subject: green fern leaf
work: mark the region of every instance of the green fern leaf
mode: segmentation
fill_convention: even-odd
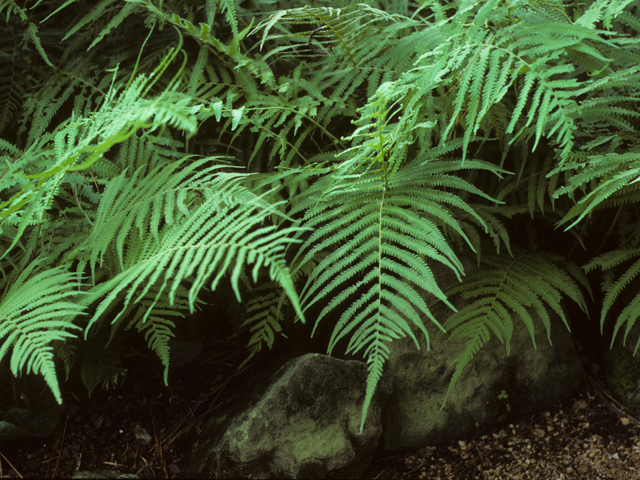
[[[388,351],[387,342],[408,335],[420,346],[409,325],[416,325],[423,333],[429,346],[429,337],[421,318],[428,318],[442,329],[418,291],[428,291],[454,309],[439,287],[425,259],[435,260],[451,268],[459,278],[463,271],[462,265],[440,231],[444,227],[452,229],[469,241],[452,213],[453,209],[466,212],[482,224],[482,219],[457,196],[438,189],[449,188],[478,193],[473,186],[447,173],[460,168],[461,162],[416,161],[399,169],[393,177],[385,181],[384,171],[370,169],[358,174],[344,175],[339,183],[334,175],[317,181],[310,190],[308,200],[297,207],[306,211],[303,226],[315,231],[304,243],[298,255],[298,264],[303,265],[325,249],[328,253],[309,276],[302,294],[302,301],[306,308],[326,297],[330,297],[317,319],[314,331],[320,321],[332,311],[357,296],[355,301],[342,313],[334,329],[328,349],[329,354],[342,338],[353,332],[346,351],[356,353],[363,348],[370,370],[361,425],[362,431],[368,407]],[[465,168],[487,168],[482,162],[471,161],[464,164]]]
[[[52,344],[57,341],[64,341],[76,336],[68,330],[80,330],[72,321],[77,316],[83,314],[83,309],[75,300],[81,295],[72,273],[67,272],[64,267],[52,268],[38,272],[45,260],[40,258],[28,266],[18,275],[14,275],[6,280],[0,303],[0,337],[3,341],[0,351],[0,361],[12,349],[10,367],[12,374],[17,377],[23,372],[27,374],[31,372],[42,375],[58,402],[63,403],[58,383]]]
[[[268,268],[271,279],[279,283],[288,296],[297,314],[303,317],[295,290],[283,257],[284,246],[293,241],[290,237],[299,230],[296,226],[277,230],[274,226],[262,225],[268,215],[274,212],[274,208],[263,208],[259,200],[240,186],[231,184],[222,185],[222,177],[211,196],[182,220],[180,224],[166,225],[156,240],[147,234],[142,238],[130,237],[121,273],[95,288],[94,299],[107,295],[98,307],[88,326],[94,323],[118,297],[119,293],[128,288],[124,301],[125,309],[132,300],[140,301],[152,287],[158,291],[151,307],[168,291],[169,303],[173,304],[176,291],[184,280],[194,275],[189,293],[189,305],[192,310],[198,294],[205,282],[213,276],[210,289],[214,290],[223,276],[230,271],[232,285],[239,302],[238,280],[245,265],[253,265],[252,275],[255,282],[261,266]],[[251,197],[250,203],[244,201]]]
[[[516,257],[512,259],[493,255],[483,256],[482,268],[476,273],[465,278],[461,284],[446,290],[446,296],[458,295],[470,302],[465,307],[451,315],[443,326],[456,337],[466,338],[464,350],[458,359],[454,373],[445,396],[445,400],[461,376],[464,369],[485,343],[489,340],[491,331],[505,346],[508,354],[510,350],[510,341],[513,329],[512,311],[523,322],[528,330],[535,348],[535,328],[531,311],[535,311],[547,332],[547,336],[550,343],[550,317],[548,312],[549,308],[561,318],[566,326],[570,328],[561,303],[562,297],[567,297],[576,302],[583,311],[587,313],[586,304],[583,295],[576,282],[587,288],[588,284],[583,272],[574,265],[570,268],[563,267],[566,263],[560,255],[542,252],[524,254],[515,249]]]

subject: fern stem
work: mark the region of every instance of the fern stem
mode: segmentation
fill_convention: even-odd
[[[620,215],[624,204],[621,204],[618,209],[614,218],[612,221],[610,226],[608,230],[604,236],[600,245],[596,251],[595,250],[594,256],[598,254],[605,245],[605,243],[614,228],[617,224],[618,218]]]
[[[74,195],[76,199],[78,206],[82,212],[85,217],[91,225],[91,226],[95,225],[93,223],[87,215],[82,207],[77,195],[77,193],[74,189]]]

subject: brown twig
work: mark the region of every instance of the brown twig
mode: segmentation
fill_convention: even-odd
[[[64,428],[62,434],[62,438],[60,447],[58,450],[58,454],[57,458],[56,463],[52,477],[53,478],[56,476],[57,470],[61,456],[62,456],[62,446],[63,446],[66,433],[67,423],[68,423],[69,415],[67,415],[65,421]],[[59,436],[58,441],[60,441],[60,437]]]
[[[162,466],[165,476],[165,478],[169,478],[168,472],[166,466],[166,461],[163,454],[163,448],[162,441],[159,440],[157,434],[156,422],[155,415],[152,408],[153,402],[150,402],[149,408],[151,413],[154,437],[156,452],[156,456],[160,456],[160,462]]]
[[[3,452],[0,452],[0,456],[2,456],[2,457],[16,473],[20,478],[24,478],[11,463],[2,453]]]

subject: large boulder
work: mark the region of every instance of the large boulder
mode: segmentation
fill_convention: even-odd
[[[193,478],[359,478],[369,465],[382,433],[382,414],[383,402],[390,392],[392,378],[385,376],[381,379],[375,398],[369,407],[364,432],[360,434],[359,429],[367,375],[366,363],[358,361],[345,361],[318,354],[306,354],[288,361],[271,376],[260,369],[234,389],[235,396],[230,404],[200,426],[202,431],[186,463],[185,476]]]
[[[574,394],[578,386],[581,362],[575,354],[572,336],[560,318],[551,314],[551,346],[542,323],[534,312],[530,312],[534,320],[537,351],[533,345],[529,333],[515,312],[512,317],[514,325],[510,355],[507,355],[505,346],[494,336],[483,346],[467,366],[442,407],[457,360],[464,349],[465,340],[441,332],[426,318],[425,323],[431,339],[431,351],[427,350],[424,335],[415,327],[414,334],[420,340],[421,350],[417,349],[412,339],[408,337],[391,342],[388,367],[393,377],[393,389],[384,418],[384,448],[388,450],[423,447],[457,439],[472,432],[479,432],[498,423],[512,422],[551,407],[553,403]],[[451,314],[451,310],[427,295],[427,302],[441,323]],[[453,281],[449,269],[434,267],[434,274],[441,285]],[[471,274],[478,267],[468,260],[464,264],[466,273]],[[464,307],[463,300],[452,298],[457,309]]]

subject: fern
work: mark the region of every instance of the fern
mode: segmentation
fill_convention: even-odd
[[[588,182],[597,181],[597,186],[581,199],[565,216],[559,224],[563,224],[572,219],[577,218],[568,228],[572,227],[595,209],[610,207],[622,203],[633,201],[637,198],[636,185],[640,172],[638,160],[638,153],[631,152],[623,154],[615,153],[601,155],[580,155],[587,161],[580,165],[584,167],[580,173],[572,176],[567,186],[557,190],[554,195],[558,196],[574,191]],[[571,164],[564,168],[576,169],[579,164]]]
[[[619,264],[636,259],[621,275],[616,275],[615,281],[604,286],[605,296],[601,312],[601,317],[600,321],[602,330],[608,314],[616,300],[622,292],[638,274],[640,270],[640,262],[637,258],[640,253],[640,249],[636,248],[623,248],[601,255],[591,260],[584,268],[587,272],[599,267],[603,270],[613,273],[618,273],[614,270]],[[617,316],[611,340],[611,348],[613,345],[616,337],[621,328],[626,324],[623,342],[624,344],[637,318],[637,312],[640,307],[640,294],[636,293],[631,300],[624,307],[621,313]],[[634,351],[634,356],[640,346],[640,339],[636,344]]]
[[[127,371],[120,366],[121,355],[124,350],[119,338],[108,348],[104,348],[99,338],[94,341],[89,340],[87,343],[87,353],[83,356],[80,371],[80,377],[86,387],[89,397],[98,385],[103,389],[114,388],[122,384],[126,376]]]
[[[465,338],[465,348],[458,359],[454,373],[445,396],[445,400],[461,376],[464,369],[493,333],[506,347],[507,355],[510,351],[510,341],[513,330],[512,312],[523,322],[529,333],[535,349],[535,326],[531,312],[535,312],[546,331],[551,344],[549,310],[558,315],[570,331],[570,327],[561,304],[563,297],[569,298],[577,303],[583,312],[588,315],[585,300],[579,287],[580,284],[590,292],[588,283],[584,274],[576,265],[566,264],[560,255],[544,252],[528,254],[515,250],[515,257],[511,259],[489,254],[483,258],[481,270],[465,279],[464,283],[446,290],[447,296],[458,295],[469,302],[463,308],[450,316],[445,323],[447,330],[452,332],[452,336]]]
[[[243,321],[241,327],[249,326],[249,330],[252,334],[247,344],[249,350],[249,354],[238,367],[238,371],[254,357],[262,348],[265,343],[270,350],[273,346],[276,338],[274,334],[279,333],[286,338],[282,331],[282,324],[284,320],[283,314],[285,301],[277,284],[272,282],[264,284],[261,289],[256,292],[257,296],[248,302],[246,309],[247,314],[252,316]]]
[[[128,236],[126,259],[122,248],[118,248],[117,257],[121,263],[122,272],[109,281],[102,284],[94,293],[94,299],[109,293],[107,299],[100,304],[91,322],[95,321],[111,302],[115,300],[119,292],[130,286],[125,301],[125,308],[132,299],[138,288],[143,288],[136,298],[141,298],[157,280],[162,285],[155,297],[156,302],[170,283],[169,298],[172,303],[176,290],[184,279],[195,274],[189,294],[190,309],[192,309],[198,292],[209,277],[216,274],[211,284],[213,290],[228,269],[232,269],[232,284],[239,300],[238,281],[244,261],[254,265],[254,280],[261,265],[269,268],[272,280],[277,280],[289,295],[293,305],[297,307],[297,298],[286,267],[283,262],[282,251],[287,243],[291,241],[287,235],[296,232],[295,228],[283,229],[277,233],[274,226],[260,226],[264,219],[274,210],[262,208],[254,199],[253,204],[244,202],[249,195],[239,186],[229,183],[220,189],[225,177],[207,186],[211,195],[177,224],[167,224],[157,238],[145,234],[143,238]],[[93,244],[92,258],[96,258],[101,247]],[[118,220],[128,227],[132,220],[124,217]],[[132,193],[135,183],[126,186],[128,195]],[[118,244],[124,245],[125,236],[123,233]],[[104,214],[104,222],[115,220]],[[301,315],[300,308],[295,309]]]
[[[5,0],[0,6],[0,13],[4,13],[5,8],[8,17],[11,15],[15,15],[19,16],[22,22],[26,24],[26,33],[33,43],[37,51],[48,66],[53,68],[53,65],[49,59],[41,43],[38,33],[38,28],[36,24],[30,20],[29,16],[27,13],[26,9],[19,7],[14,0]]]
[[[73,275],[63,267],[59,267],[45,270],[41,268],[46,259],[42,258],[34,262],[19,273],[15,272],[2,283],[3,290],[0,302],[0,337],[3,341],[0,353],[1,361],[11,348],[10,370],[13,375],[18,376],[23,372],[27,374],[31,372],[42,375],[54,394],[57,401],[61,404],[62,398],[57,379],[52,343],[74,337],[71,331],[80,329],[67,319],[83,314],[83,310],[78,304],[77,299],[81,296],[77,289],[78,284]]]
[[[339,340],[353,331],[345,353],[356,353],[362,349],[369,365],[369,375],[361,425],[362,431],[367,410],[388,355],[388,342],[409,334],[419,349],[419,344],[410,327],[412,323],[422,330],[429,346],[429,337],[421,319],[423,315],[442,328],[418,291],[428,291],[453,308],[439,287],[427,263],[427,258],[440,262],[452,269],[459,278],[463,271],[462,265],[440,231],[444,227],[450,228],[466,239],[465,234],[450,210],[459,209],[471,215],[482,225],[482,219],[458,197],[437,187],[448,187],[484,195],[471,185],[449,173],[462,167],[453,163],[426,160],[414,162],[399,170],[390,179],[384,161],[381,169],[350,173],[341,178],[334,175],[316,182],[308,191],[309,200],[300,204],[299,208],[306,210],[303,226],[314,231],[301,247],[299,263],[303,265],[318,253],[333,246],[332,250],[317,266],[309,276],[302,294],[305,309],[327,297],[331,298],[317,318],[316,325],[334,309],[356,296],[357,300],[342,312],[334,330],[328,348],[329,355]],[[468,161],[465,168],[491,168],[481,162]]]

